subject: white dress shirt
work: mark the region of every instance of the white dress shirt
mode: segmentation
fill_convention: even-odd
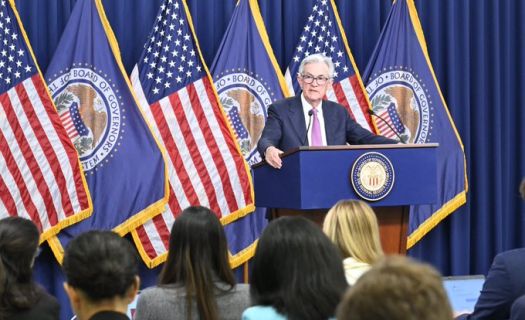
[[[308,138],[308,145],[311,145],[311,132],[314,119],[312,114],[311,119],[308,113],[314,107],[305,99],[303,94],[301,94],[301,99],[305,121],[305,125],[308,130],[307,134]],[[323,146],[327,146],[326,133],[325,129],[325,125],[322,107],[322,102],[316,107],[317,111],[317,115],[319,122],[321,131],[322,143]],[[309,121],[311,120],[310,128],[308,128]]]

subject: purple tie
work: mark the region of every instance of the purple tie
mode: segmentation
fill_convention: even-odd
[[[318,109],[314,108],[312,109],[313,113],[313,122],[311,134],[311,146],[323,146],[322,139],[320,124],[317,114],[317,110]]]

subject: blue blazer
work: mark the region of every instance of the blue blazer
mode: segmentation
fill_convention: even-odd
[[[460,316],[456,319],[489,319],[493,320],[504,319],[509,319],[511,307],[516,299],[525,294],[525,248],[521,248],[504,252],[499,254],[495,257],[484,284],[479,298],[472,314]]]
[[[521,320],[525,319],[525,295],[524,295],[517,299],[516,299],[511,308],[510,319],[511,320]]]
[[[278,101],[269,106],[267,120],[260,139],[258,143],[258,150],[263,157],[267,147],[274,146],[283,151],[302,146],[308,146],[307,134],[304,114],[300,95],[293,97]],[[350,117],[349,112],[342,106],[329,100],[324,100],[321,105],[325,124],[327,145],[366,144],[394,144],[398,141],[375,135],[362,127]]]

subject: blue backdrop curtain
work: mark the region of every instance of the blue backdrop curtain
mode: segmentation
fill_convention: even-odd
[[[525,172],[525,109],[522,104],[525,100],[525,31],[525,2],[510,0],[415,0],[426,38],[431,60],[442,91],[465,147],[469,181],[468,204],[442,222],[410,251],[410,255],[431,263],[445,275],[486,273],[495,254],[507,249],[525,246],[525,206],[518,193],[518,185]],[[74,4],[75,0],[16,0],[17,5],[42,71],[46,70]],[[104,0],[104,5],[110,22],[117,36],[125,66],[129,72],[140,54],[160,4],[161,0]],[[391,0],[339,0],[336,4],[359,70],[363,71],[374,48],[391,5]],[[313,4],[313,0],[259,0],[261,10],[277,60],[283,71],[290,60],[299,35]],[[205,60],[210,65],[231,16],[236,0],[189,0],[188,3]],[[38,260],[38,277],[53,292],[59,292],[55,284],[62,280],[56,273],[56,266],[49,263],[50,256],[45,254]],[[145,283],[150,286],[154,280],[154,273],[144,271]]]

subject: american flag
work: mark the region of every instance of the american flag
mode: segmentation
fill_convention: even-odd
[[[0,218],[11,216],[20,216],[32,220],[42,232],[41,242],[46,240],[67,226],[88,216],[92,210],[91,201],[85,187],[85,182],[75,148],[71,143],[52,102],[43,80],[31,55],[29,44],[25,42],[22,26],[18,24],[16,9],[6,1],[0,1]]]
[[[222,222],[227,223],[253,210],[253,190],[248,169],[220,105],[209,74],[200,54],[197,42],[192,30],[191,19],[185,2],[180,0],[166,0],[162,4],[151,34],[146,44],[145,49],[131,76],[133,86],[148,120],[153,126],[153,131],[167,150],[169,167],[170,197],[166,212],[152,219],[132,232],[142,258],[151,266],[159,265],[165,259],[168,246],[169,230],[177,215],[186,207],[192,205],[201,205],[209,207],[220,216]]]
[[[290,64],[286,71],[285,77],[289,90],[293,93],[298,93],[300,89],[297,79],[297,75],[301,61],[306,57],[312,54],[321,54],[331,57],[335,67],[333,87],[327,92],[327,98],[343,105],[360,125],[370,131],[375,132],[373,124],[368,111],[370,105],[360,76],[349,47],[346,38],[335,4],[332,0],[319,0],[314,3],[313,9],[307,20]]]
[[[237,108],[231,108],[229,112],[228,111],[228,116],[239,139],[246,139],[250,136],[243,124]]]
[[[69,108],[64,111],[60,114],[60,118],[65,129],[67,133],[72,140],[80,135],[81,136],[86,136],[89,132],[82,119],[79,110],[77,102],[73,102]]]
[[[383,119],[400,134],[404,133],[405,128],[401,121],[400,117],[397,111],[394,103],[391,103],[383,112],[378,115]],[[397,136],[395,132],[383,121],[378,121],[377,127],[380,134],[386,137],[391,138],[396,138]]]

